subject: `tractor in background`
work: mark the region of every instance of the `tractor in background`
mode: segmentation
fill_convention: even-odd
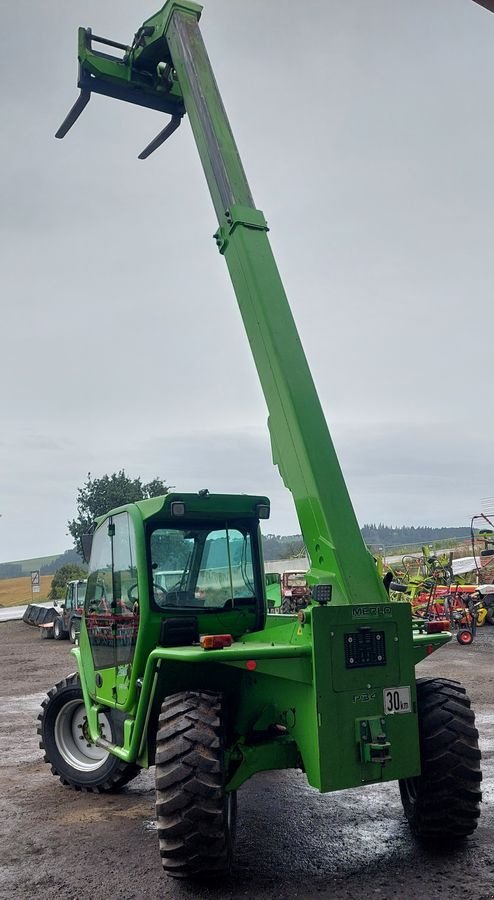
[[[69,639],[71,643],[75,644],[80,628],[81,619],[83,614],[84,605],[87,583],[87,579],[79,579],[68,582],[64,601],[56,607],[57,615],[52,624],[53,632],[53,636],[55,640]]]

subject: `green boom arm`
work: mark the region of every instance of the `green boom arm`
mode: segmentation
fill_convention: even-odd
[[[285,483],[293,495],[301,528],[311,561],[311,576],[315,582],[332,584],[334,602],[374,602],[385,598],[373,561],[364,546],[316,391],[270,246],[264,216],[255,207],[198,26],[198,12],[178,3],[169,21],[166,38],[211,194],[219,224],[215,239],[227,263],[269,411],[269,425],[274,459]]]
[[[268,408],[273,458],[294,498],[298,518],[311,563],[310,580],[316,585],[331,585],[332,604],[387,602],[387,597],[372,558],[365,548],[324,416],[269,243],[265,218],[254,203],[199,29],[201,7],[193,2],[170,0],[157,14],[145,21],[129,47],[101,38],[94,37],[89,29],[79,29],[79,84],[81,95],[56,135],[62,138],[86,106],[92,91],[170,113],[171,121],[139,157],[144,159],[176,129],[185,110],[188,114],[218,220],[216,242],[227,263]],[[124,50],[121,58],[93,50],[94,42]]]

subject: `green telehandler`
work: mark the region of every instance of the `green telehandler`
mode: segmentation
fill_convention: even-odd
[[[94,92],[168,113],[171,121],[141,154],[142,159],[164,142],[188,115],[217,216],[216,243],[227,264],[267,405],[274,462],[292,493],[309,559],[310,603],[296,615],[268,614],[259,524],[270,516],[270,501],[263,496],[174,493],[114,509],[100,519],[84,545],[90,563],[79,645],[72,650],[78,670],[53,688],[43,703],[38,726],[46,761],[64,784],[82,791],[114,791],[135,776],[140,768],[155,765],[156,813],[160,853],[165,872],[174,877],[193,877],[228,870],[232,861],[237,791],[254,773],[276,769],[303,769],[310,785],[323,793],[398,779],[405,813],[416,837],[435,844],[463,839],[476,829],[480,806],[480,755],[473,711],[463,686],[444,678],[415,678],[415,665],[452,638],[444,622],[413,623],[409,604],[391,602],[373,560],[364,544],[270,246],[264,214],[255,207],[200,32],[201,7],[190,0],[170,0],[140,27],[129,46],[79,30],[79,98],[56,135],[63,138]]]

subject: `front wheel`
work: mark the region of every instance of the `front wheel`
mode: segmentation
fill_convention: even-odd
[[[53,626],[53,636],[55,640],[62,640],[67,636],[64,630],[63,623],[62,619],[59,617],[55,619]]]
[[[73,619],[70,624],[69,633],[69,638],[71,643],[75,644],[77,639],[77,635],[79,631],[80,627],[80,622],[78,619],[77,621]]]
[[[458,630],[456,637],[458,642],[462,645],[470,645],[473,641],[473,632],[469,629],[461,628],[463,629]]]
[[[230,870],[236,821],[236,794],[225,792],[224,747],[225,743],[222,695],[204,691],[187,691],[168,696],[163,703],[159,720],[156,754],[156,809],[160,852],[165,873],[176,878],[206,876]]]
[[[422,772],[420,776],[400,780],[399,785],[404,810],[412,831],[417,837],[427,841],[432,847],[460,840],[475,831],[480,813],[481,790],[480,752],[474,714],[464,688],[457,682],[441,678],[419,678],[417,682],[417,699]]]
[[[117,790],[138,774],[139,767],[134,764],[125,763],[90,741],[87,728],[87,719],[78,675],[74,674],[63,680],[50,690],[42,705],[42,711],[38,717],[39,722],[38,733],[41,739],[39,746],[45,751],[44,760],[51,765],[51,773],[58,776],[63,784],[76,790],[99,792]],[[112,717],[112,711],[108,709],[99,716],[103,737],[113,743],[117,739],[116,730]]]

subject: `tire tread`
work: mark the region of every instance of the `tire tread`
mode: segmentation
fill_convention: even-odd
[[[457,682],[442,678],[418,678],[417,683],[417,697],[422,774],[416,778],[400,780],[400,790],[405,813],[413,833],[422,839],[443,843],[462,839],[471,834],[477,827],[482,796],[480,789],[482,777],[480,766],[481,753],[478,744],[478,732],[475,726],[475,717],[464,687]],[[409,790],[412,785],[415,796],[411,796]]]
[[[230,869],[233,838],[228,826],[224,785],[222,695],[207,691],[186,691],[168,697],[164,700],[159,718],[156,754],[156,808],[160,854],[165,872],[175,878],[188,878],[208,875]]]

